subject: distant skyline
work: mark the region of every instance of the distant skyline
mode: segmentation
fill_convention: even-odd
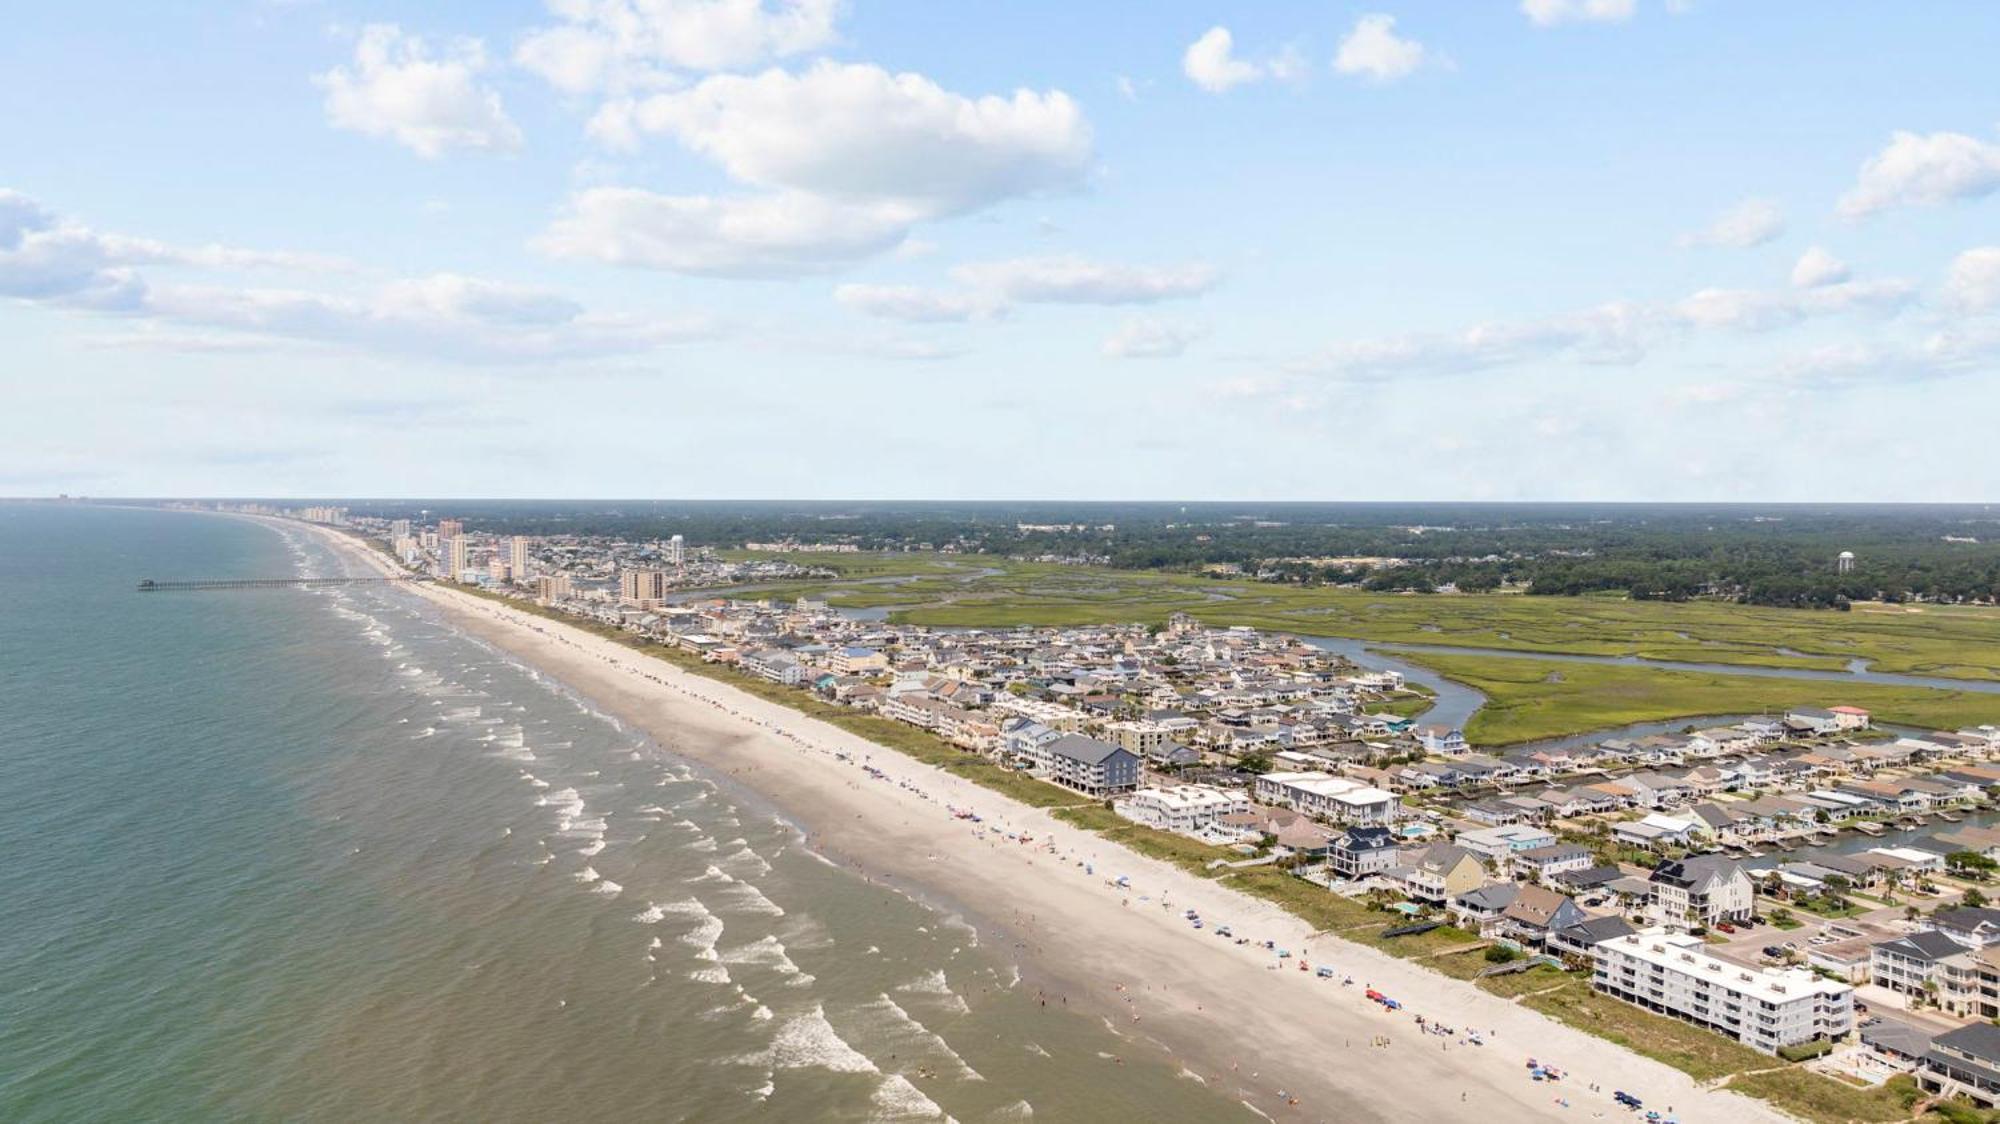
[[[250,0],[187,8],[81,2],[15,12],[1,47],[0,254],[0,495],[1003,499],[1966,502],[2000,498],[2000,460],[1989,455],[2000,403],[2000,91],[1990,78],[2000,12],[1991,6],[1665,0],[979,6],[845,0],[515,0],[497,4]]]

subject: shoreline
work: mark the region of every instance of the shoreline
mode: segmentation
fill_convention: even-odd
[[[1688,1120],[1786,1120],[1766,1102],[1700,1087],[1687,1075],[1461,982],[1361,945],[1310,933],[1306,923],[1281,908],[1119,846],[1034,809],[840,729],[580,629],[447,587],[413,584],[410,588],[478,637],[539,669],[649,734],[661,747],[707,765],[768,800],[808,833],[808,846],[922,901],[968,903],[967,914],[1007,935],[1024,981],[1048,980],[1113,1029],[1163,1047],[1192,1078],[1241,1096],[1248,1109],[1283,1120],[1431,1120],[1463,1113],[1468,1102],[1494,1120],[1544,1119],[1552,1112],[1609,1112],[1612,1089],[1630,1090]],[[1255,946],[1237,946],[1188,925],[1180,911],[1189,907],[1245,936],[1269,939],[1356,981],[1322,980]],[[386,559],[349,535],[290,521],[272,522],[317,533],[346,557],[379,572],[397,572]],[[1484,1047],[1418,1032],[1409,1015],[1423,1014],[1490,1035]],[[1522,1062],[1531,1055],[1562,1065],[1572,1079],[1556,1087],[1529,1081]],[[1405,1010],[1387,1014],[1361,995],[1366,986],[1394,995]],[[954,817],[948,807],[978,813],[982,826]],[[1121,873],[1132,878],[1128,891],[1109,885]]]

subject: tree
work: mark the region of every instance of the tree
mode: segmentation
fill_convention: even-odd
[[[1986,896],[1975,887],[1967,890],[1961,899],[1960,905],[1966,908],[1980,908],[1989,904]]]
[[[2000,868],[2000,862],[1976,851],[1961,850],[1948,854],[1945,859],[1946,866],[1956,874],[1982,881],[1989,877],[1996,868]]]

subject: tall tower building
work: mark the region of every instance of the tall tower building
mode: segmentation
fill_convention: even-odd
[[[667,574],[662,570],[622,570],[620,574],[620,585],[621,601],[629,605],[645,608],[656,606],[664,601],[667,593]]]
[[[410,537],[411,527],[410,519],[397,519],[391,521],[391,539],[400,539]]]
[[[669,539],[667,549],[667,559],[670,564],[679,567],[685,565],[685,541],[683,535],[675,534]]]
[[[441,539],[456,538],[463,536],[463,523],[459,520],[449,520],[441,519],[438,524],[438,534]]]
[[[441,541],[441,549],[446,569],[445,577],[452,581],[459,581],[468,566],[468,541],[461,534]]]
[[[526,537],[516,536],[509,541],[508,561],[511,572],[510,577],[512,581],[519,583],[527,581],[529,566],[529,541]]]

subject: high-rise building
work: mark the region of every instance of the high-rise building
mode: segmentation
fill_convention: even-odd
[[[563,573],[538,576],[535,580],[536,595],[539,600],[549,602],[569,597],[572,592],[572,581],[570,575]]]
[[[525,582],[529,575],[529,541],[526,537],[516,536],[509,541],[507,560],[511,571],[509,575],[510,580],[519,583]]]
[[[675,534],[669,540],[667,546],[667,562],[676,567],[684,566],[685,560],[685,541],[683,535]]]
[[[453,581],[459,581],[468,566],[468,540],[461,535],[441,540],[441,554],[444,561],[446,578]]]
[[[641,607],[653,607],[663,602],[667,592],[667,574],[660,570],[622,570],[620,574],[620,589],[621,601],[629,605]]]
[[[463,524],[461,520],[450,520],[440,519],[437,531],[440,539],[456,538],[463,536]]]
[[[401,539],[410,537],[411,529],[410,519],[397,519],[391,521],[391,539]]]

